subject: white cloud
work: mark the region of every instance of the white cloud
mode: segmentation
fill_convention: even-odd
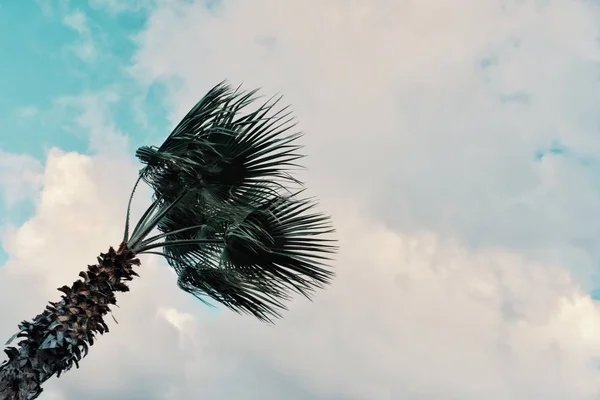
[[[82,11],[78,10],[74,10],[74,11],[68,14],[63,17],[63,23],[77,32],[82,35],[90,33],[89,29],[87,25],[87,20],[86,16]]]
[[[178,330],[179,334],[179,346],[181,347],[185,346],[185,340],[189,339],[193,345],[197,345],[194,339],[195,327],[195,319],[193,315],[189,313],[183,313],[174,308],[170,308],[160,307],[157,314],[166,320]]]
[[[69,47],[83,62],[90,62],[95,60],[98,54],[98,51],[91,32],[86,14],[79,9],[75,9],[67,13],[63,16],[63,23],[68,27],[72,29],[80,35],[79,39],[76,43],[69,46]]]
[[[89,138],[90,148],[94,151],[98,152],[117,153],[121,155],[129,150],[127,137],[113,121],[111,113],[111,106],[120,100],[117,91],[113,88],[109,88],[103,91],[95,93],[85,93],[75,96],[63,96],[55,99],[54,104],[56,111],[65,115],[65,128],[71,131],[75,134],[81,135],[81,132],[85,132],[85,136]]]
[[[52,0],[36,0],[35,2],[39,7],[43,15],[47,17],[50,17],[54,15],[54,8],[52,2]]]
[[[151,8],[154,4],[158,2],[157,0],[90,0],[89,3],[92,8],[107,10],[109,12],[115,14],[126,12],[134,12]]]
[[[599,245],[598,225],[588,216],[600,213],[596,170],[583,165],[585,159],[595,161],[600,150],[596,121],[599,92],[597,76],[597,5],[582,2],[554,1],[546,3],[463,0],[451,5],[437,1],[260,1],[256,2],[224,1],[211,12],[200,3],[172,2],[152,14],[147,30],[138,37],[141,46],[134,71],[141,79],[170,81],[173,119],[179,118],[207,88],[224,78],[265,88],[265,93],[283,92],[296,110],[310,150],[309,167],[320,172],[312,187],[345,192],[364,199],[374,216],[405,232],[429,229],[465,239],[470,245],[500,244],[529,250],[562,249],[569,243],[590,252]],[[557,140],[571,149],[571,157],[554,156],[537,163],[534,155]],[[530,102],[508,101],[526,97]],[[593,238],[588,246],[582,238]]]
[[[25,107],[20,107],[16,109],[15,110],[15,115],[20,118],[27,119],[25,118],[30,118],[35,116],[39,113],[39,109],[37,107],[33,106],[23,106]]]
[[[4,199],[9,208],[20,201],[32,198],[40,188],[42,181],[42,176],[43,166],[39,161],[32,157],[25,155],[9,153],[0,150],[0,193]]]
[[[145,258],[130,293],[118,297],[120,307],[114,310],[118,325],[108,318],[111,332],[99,338],[80,368],[47,383],[47,390],[58,398],[73,399],[85,394],[88,399],[123,398],[167,399],[199,397],[217,400],[233,398],[254,399],[422,399],[453,398],[476,399],[593,399],[600,388],[600,374],[595,364],[600,354],[600,313],[597,306],[560,265],[541,264],[502,250],[469,251],[458,243],[427,234],[412,236],[400,234],[369,220],[348,202],[335,206],[341,246],[335,283],[311,302],[298,299],[274,328],[224,310],[215,314],[177,288],[172,272],[152,258]],[[127,194],[137,169],[126,160],[102,155],[91,157],[54,150],[49,153],[35,216],[11,235],[5,244],[11,260],[0,270],[0,301],[17,305],[0,310],[0,336],[9,337],[18,322],[39,312],[46,301],[58,298],[55,288],[75,280],[78,271],[120,238]],[[142,191],[134,206],[137,214],[147,202],[147,192]]]
[[[510,284],[492,280],[480,286],[498,296],[496,306],[511,315],[511,307],[505,287],[523,287],[519,304],[535,303],[545,288],[535,266],[510,269],[517,259],[507,259],[503,251],[543,264],[558,264],[572,273],[581,290],[589,289],[600,255],[599,226],[592,216],[600,214],[599,173],[600,137],[597,132],[598,102],[598,6],[587,2],[514,2],[463,0],[452,5],[437,1],[278,1],[262,0],[257,2],[227,1],[209,9],[201,2],[170,2],[152,13],[147,30],[137,37],[140,48],[133,71],[144,82],[163,81],[169,88],[173,121],[180,117],[206,89],[223,78],[265,88],[266,93],[282,92],[296,109],[310,154],[307,178],[311,190],[332,203],[355,202],[361,205],[361,218],[375,218],[401,238],[418,239],[432,232],[442,238],[456,238],[472,255],[457,259],[464,279],[494,272],[493,261],[507,266],[502,275]],[[390,306],[381,288],[355,287],[357,303],[373,298],[372,308],[380,308],[382,316],[348,317],[349,343],[339,354],[364,346],[374,377],[373,388],[392,390],[391,394],[350,389],[352,382],[362,383],[365,375],[348,376],[338,370],[358,368],[348,359],[331,357],[332,372],[321,383],[348,387],[342,398],[407,398],[414,381],[412,398],[532,398],[546,393],[553,398],[584,398],[595,391],[591,357],[580,364],[579,376],[560,375],[579,350],[564,350],[578,341],[558,322],[569,306],[533,309],[527,316],[537,323],[516,323],[515,330],[497,314],[480,310],[482,299],[454,300],[469,287],[447,284],[429,290],[423,281],[408,283],[404,290],[421,295],[395,304],[412,304],[414,319]],[[372,321],[383,321],[380,331],[399,336],[377,354],[373,343],[361,340]],[[464,310],[464,324],[483,331],[481,342],[466,333],[450,336],[457,310]],[[597,310],[588,297],[578,292],[573,307],[590,312],[586,319],[597,320]],[[555,357],[532,344],[548,345],[551,335],[563,335]],[[363,260],[369,275],[390,277],[376,261]],[[503,351],[496,348],[491,338],[503,334],[516,335]],[[568,152],[535,157],[556,143],[566,146]],[[480,346],[464,368],[457,367],[471,345]],[[327,319],[315,330],[315,335],[333,330],[342,337]],[[335,310],[356,309],[351,296]],[[450,244],[439,252],[441,258],[456,250]],[[393,361],[395,353],[410,360],[406,365]],[[303,370],[292,381],[305,381],[310,373]],[[313,359],[313,367],[324,362],[321,354]],[[420,346],[404,331],[424,340]],[[444,388],[441,392],[428,392],[427,386]],[[516,352],[514,358],[506,358],[507,349]],[[366,277],[346,278],[357,284]],[[488,261],[478,265],[481,251]],[[368,233],[359,224],[357,236]],[[353,269],[345,263],[339,262],[339,269]],[[260,361],[271,354],[265,347]],[[437,366],[455,362],[448,370]],[[404,324],[397,331],[388,324]],[[533,326],[548,318],[545,327]],[[397,269],[408,261],[396,260]],[[377,253],[366,246],[364,253]],[[473,359],[480,353],[480,365]]]

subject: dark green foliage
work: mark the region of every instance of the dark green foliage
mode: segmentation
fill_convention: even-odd
[[[329,282],[333,275],[323,263],[335,248],[332,244],[318,236],[331,232],[327,218],[321,215],[307,212],[313,204],[288,197],[281,196],[264,202],[235,223],[228,225],[216,225],[216,229],[205,225],[195,233],[202,238],[215,241],[197,246],[175,246],[165,249],[169,262],[179,274],[179,285],[182,289],[199,297],[208,296],[236,311],[247,312],[267,321],[270,315],[278,315],[277,309],[285,308],[281,301],[288,298],[287,291],[293,291],[308,296],[313,289]]]
[[[146,166],[141,172],[143,179],[153,187],[157,196],[164,195],[166,200],[173,200],[167,196],[176,196],[182,187],[201,189],[204,196],[211,196],[223,201],[233,202],[238,196],[276,185],[281,181],[294,181],[285,169],[296,165],[295,161],[302,157],[296,151],[301,147],[293,142],[302,135],[298,133],[291,134],[287,131],[294,126],[290,113],[285,109],[273,111],[279,99],[271,99],[253,111],[243,114],[253,102],[256,91],[246,92],[231,89],[223,83],[216,86],[192,108],[160,147],[141,147],[135,154]]]
[[[254,110],[246,110],[254,103],[256,90],[248,93],[232,89],[222,83],[213,88],[183,119],[160,147],[142,147],[135,153],[145,166],[139,174],[154,190],[155,200],[153,207],[137,226],[128,245],[136,252],[162,255],[177,273],[179,287],[201,299],[207,296],[236,311],[250,313],[263,320],[269,320],[285,307],[282,301],[288,298],[291,291],[308,296],[315,289],[328,283],[334,274],[327,268],[328,255],[337,248],[324,236],[333,231],[326,216],[312,212],[313,202],[299,199],[285,185],[300,185],[288,172],[302,156],[295,141],[302,135],[288,132],[293,126],[289,111],[273,109],[279,100],[268,101]],[[162,233],[149,238],[144,238],[155,227]]]

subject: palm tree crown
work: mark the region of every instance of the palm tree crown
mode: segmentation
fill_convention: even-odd
[[[256,91],[246,92],[234,90],[222,82],[211,90],[188,113],[160,147],[142,147],[135,153],[144,165],[139,177],[154,189],[154,203],[138,224],[129,238],[127,227],[124,240],[135,254],[147,253],[162,255],[176,272],[180,288],[202,299],[206,296],[236,311],[250,313],[262,320],[269,320],[285,307],[283,303],[290,291],[309,296],[314,289],[328,283],[334,274],[327,268],[328,254],[335,250],[333,243],[321,236],[332,232],[328,217],[311,211],[316,202],[298,198],[299,192],[292,192],[286,186],[298,186],[299,182],[289,174],[289,170],[301,156],[297,151],[301,148],[294,142],[302,135],[288,132],[294,125],[287,108],[274,111],[279,99],[271,99],[253,111],[244,113],[254,100]],[[154,227],[161,233],[144,239]]]

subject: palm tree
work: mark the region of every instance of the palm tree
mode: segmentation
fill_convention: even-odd
[[[41,384],[55,374],[59,376],[81,361],[94,341],[95,334],[109,331],[103,318],[116,303],[115,292],[128,292],[127,282],[137,275],[133,267],[140,265],[138,254],[162,255],[178,275],[178,287],[206,302],[212,299],[239,313],[248,313],[263,321],[273,322],[293,292],[309,297],[315,290],[329,283],[334,275],[328,265],[331,254],[336,251],[335,242],[326,236],[333,231],[328,217],[312,211],[315,201],[299,198],[299,182],[288,173],[301,157],[296,140],[302,135],[288,132],[294,125],[287,108],[274,110],[280,98],[268,100],[253,111],[246,111],[256,99],[256,91],[246,92],[231,88],[225,81],[211,90],[192,108],[160,147],[143,146],[135,154],[144,165],[129,199],[122,242],[116,250],[112,247],[97,258],[97,264],[89,266],[72,285],[58,288],[63,293],[59,302],[50,302],[41,314],[19,325],[19,331],[6,344],[19,337],[18,346],[4,349],[9,358],[0,367],[0,400],[29,400],[37,398],[42,392]],[[130,208],[135,189],[142,180],[153,189],[152,203],[130,232]]]

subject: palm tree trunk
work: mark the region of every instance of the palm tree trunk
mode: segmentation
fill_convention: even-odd
[[[74,365],[79,366],[78,362],[87,354],[89,346],[93,344],[95,333],[109,332],[103,318],[110,311],[110,305],[116,305],[115,292],[126,292],[130,288],[123,282],[132,280],[137,275],[132,266],[141,264],[126,244],[122,244],[116,252],[111,246],[108,253],[98,256],[98,264],[90,266],[78,275],[84,279],[75,281],[71,287],[65,286],[57,289],[64,293],[61,300],[55,303],[50,302],[44,311],[31,321],[23,321],[19,326],[20,332],[14,335],[7,344],[17,337],[23,338],[18,344],[19,348],[9,347],[5,349],[9,359],[0,366],[0,400],[34,400],[42,393],[41,384],[55,374],[59,375]]]

